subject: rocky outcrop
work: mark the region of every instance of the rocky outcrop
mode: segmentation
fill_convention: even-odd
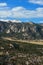
[[[31,22],[23,23],[19,22],[21,23],[16,23],[12,22],[14,23],[10,22],[6,22],[0,21],[0,36],[10,36],[14,37],[18,39],[28,39],[26,40],[33,39],[43,39],[43,24],[36,24]]]

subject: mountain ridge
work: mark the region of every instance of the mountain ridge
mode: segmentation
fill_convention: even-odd
[[[16,39],[21,39],[25,40],[34,39],[32,40],[37,39],[43,39],[43,23],[40,23],[36,24],[38,23],[28,22],[17,22],[19,23],[8,21],[10,22],[6,22],[0,21],[0,37],[4,36],[13,37],[18,38]]]

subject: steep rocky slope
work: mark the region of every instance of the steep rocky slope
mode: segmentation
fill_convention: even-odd
[[[22,23],[24,22],[20,23],[14,23],[13,21],[13,23],[9,21],[10,22],[6,22],[0,21],[0,37],[5,36],[13,37],[17,39],[28,39],[26,40],[33,39],[43,39],[43,24],[37,24],[30,22]]]

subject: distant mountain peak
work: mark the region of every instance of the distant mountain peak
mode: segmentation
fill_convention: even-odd
[[[18,20],[7,20],[1,19],[0,21],[9,23],[10,22],[14,22],[12,23],[16,22],[14,23],[20,23],[22,21]]]
[[[9,36],[14,37],[18,39],[28,39],[26,40],[33,39],[43,39],[43,28],[42,24],[36,24],[32,22],[28,22],[22,23],[23,22],[19,23],[16,23],[9,21],[9,23],[1,21],[0,22],[0,36]],[[14,19],[14,21],[15,21],[15,20]]]

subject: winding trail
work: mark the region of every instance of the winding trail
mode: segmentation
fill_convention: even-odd
[[[2,37],[2,39],[12,41],[23,43],[29,43],[34,44],[43,45],[43,40],[16,40],[12,38],[8,37]]]

